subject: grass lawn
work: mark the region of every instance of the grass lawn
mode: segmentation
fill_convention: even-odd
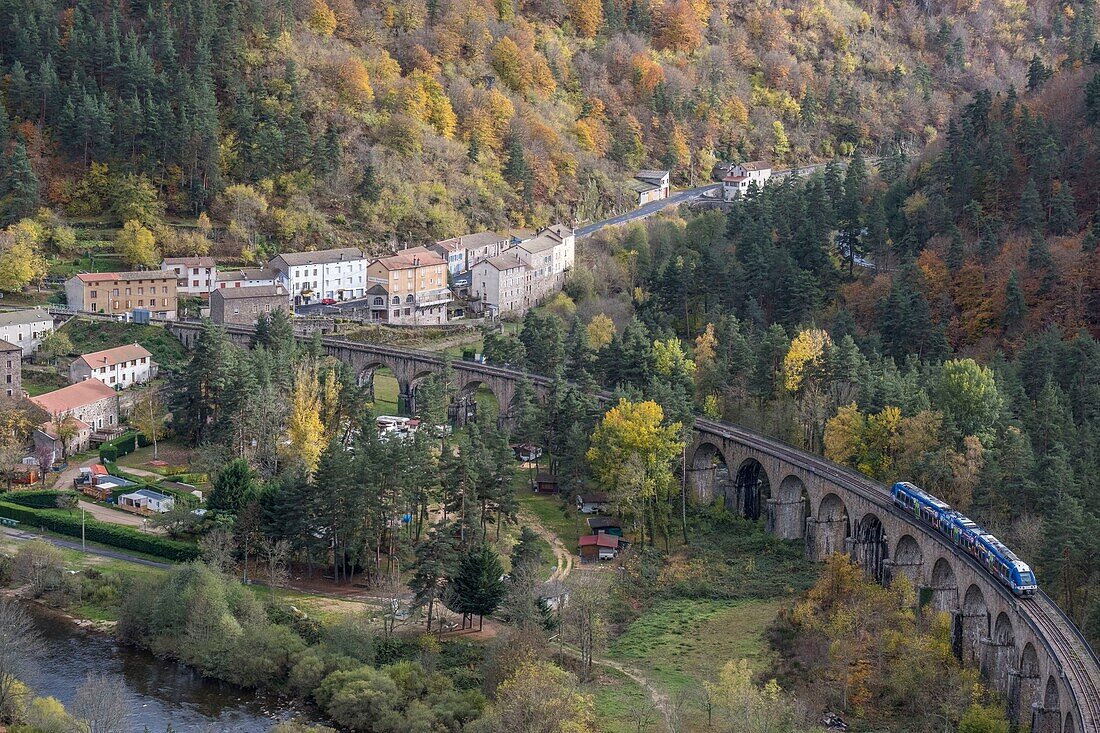
[[[61,330],[68,335],[74,345],[74,354],[81,354],[128,344],[139,343],[151,352],[154,359],[162,369],[178,370],[187,362],[187,352],[182,343],[163,328],[155,326],[111,321],[89,320],[74,318],[64,325]]]
[[[0,306],[7,308],[22,308],[26,307],[47,305],[56,291],[50,290],[44,290],[40,292],[36,289],[32,289],[26,292],[2,293],[2,299],[0,299]]]
[[[191,454],[191,449],[175,438],[158,441],[157,450],[157,460],[165,462],[170,467],[189,467]],[[159,472],[163,467],[148,465],[153,459],[153,446],[149,445],[119,458],[116,463],[125,468],[136,468]]]
[[[655,711],[647,692],[638,684],[618,671],[606,668],[599,668],[599,677],[582,687],[583,691],[594,696],[596,717],[599,722],[599,730],[603,733],[637,733],[639,718],[649,714],[653,723],[651,731],[663,730],[664,726],[659,712]]]
[[[398,406],[399,386],[396,377],[387,369],[379,368],[374,375],[374,399],[373,407],[375,415],[398,415]]]
[[[558,536],[571,552],[576,551],[579,536],[589,533],[583,516],[572,507],[562,508],[562,500],[559,496],[534,494],[526,484],[516,492],[520,506],[538,517],[544,527]],[[524,471],[524,480],[528,472]]]
[[[660,602],[636,620],[609,646],[607,654],[609,658],[637,668],[674,695],[681,690],[698,687],[702,681],[716,679],[719,670],[726,662],[747,659],[753,668],[759,670],[767,666],[770,652],[764,633],[780,609],[782,601],[776,599],[727,601],[678,599]]]

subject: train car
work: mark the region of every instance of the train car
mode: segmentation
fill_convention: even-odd
[[[1030,567],[994,536],[964,515],[952,509],[949,505],[908,482],[896,482],[890,490],[895,504],[916,517],[918,521],[931,527],[945,536],[956,546],[978,561],[986,570],[1015,594],[1022,596],[1032,595],[1037,589],[1036,579]]]

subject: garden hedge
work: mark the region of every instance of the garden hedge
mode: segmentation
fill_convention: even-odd
[[[28,507],[53,509],[57,508],[57,498],[59,494],[64,493],[68,495],[75,496],[75,492],[70,491],[62,492],[50,490],[39,490],[35,491],[19,491],[0,495],[3,500]]]
[[[87,516],[85,526],[85,536],[87,540],[117,548],[160,557],[173,562],[188,562],[198,558],[199,552],[195,545],[141,532],[132,528],[106,523]],[[81,534],[81,520],[78,511],[71,515],[64,510],[37,509],[19,505],[3,499],[0,503],[0,517],[13,519],[32,527],[40,527],[62,534],[79,538]]]

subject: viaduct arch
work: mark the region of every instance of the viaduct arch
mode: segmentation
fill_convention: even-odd
[[[920,591],[920,596],[935,608],[951,614],[955,652],[963,661],[979,666],[989,682],[1006,697],[1012,719],[1040,733],[1100,733],[1100,661],[1073,624],[1044,593],[1029,599],[1017,598],[947,540],[893,505],[888,488],[844,467],[728,423],[698,417],[693,442],[686,448],[686,487],[694,501],[707,503],[721,496],[729,508],[748,518],[765,522],[766,529],[784,539],[803,539],[807,560],[819,561],[835,551],[849,554],[881,583],[904,574]],[[327,338],[322,340],[326,353],[349,364],[358,373],[385,365],[396,375],[407,409],[415,410],[415,383],[421,375],[443,369],[445,361],[437,354]],[[550,380],[495,366],[463,361],[451,362],[456,387],[463,391],[478,383],[496,394],[504,419],[521,379],[528,379],[541,399],[548,395]],[[166,325],[187,347],[193,346],[203,326],[194,322],[173,322]],[[230,326],[225,329],[231,341],[248,347],[254,329]]]

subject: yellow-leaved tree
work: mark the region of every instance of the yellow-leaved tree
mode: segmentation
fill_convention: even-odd
[[[153,232],[136,220],[130,220],[125,223],[122,230],[116,238],[116,248],[126,262],[133,266],[153,266],[159,262],[159,254],[156,248],[156,239]]]
[[[592,319],[586,328],[586,340],[588,347],[594,351],[598,351],[612,342],[616,332],[615,325],[612,319],[604,313],[598,313]]]
[[[669,499],[677,492],[677,482],[673,470],[674,462],[679,459],[684,446],[680,438],[681,423],[664,424],[664,412],[660,405],[652,401],[633,403],[624,398],[609,410],[593,432],[587,457],[599,485],[609,493],[618,510],[627,521],[638,522],[641,544],[653,543],[659,535],[668,541]]]
[[[47,271],[46,263],[39,249],[44,232],[40,224],[30,219],[24,219],[8,228],[5,232],[0,233],[0,291],[13,292],[20,290],[33,281],[43,278]]]
[[[287,425],[288,459],[300,461],[310,475],[314,471],[326,444],[325,435],[325,427],[322,421],[322,398],[317,368],[313,366],[300,366],[296,371],[291,394],[291,401]]]
[[[579,35],[588,38],[592,38],[597,34],[603,18],[602,3],[598,0],[566,0],[569,11],[569,16]]]

